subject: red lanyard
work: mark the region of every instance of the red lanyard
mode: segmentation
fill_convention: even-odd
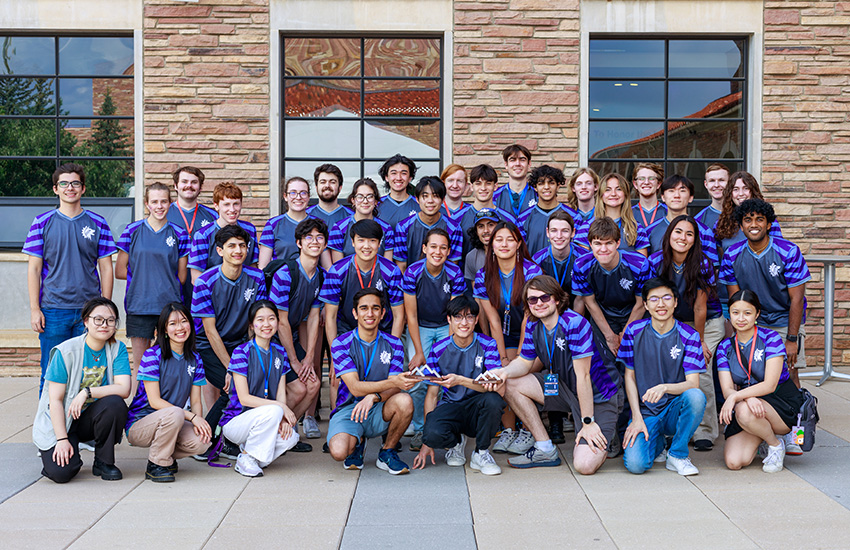
[[[178,205],[178,209],[183,219],[189,235],[191,237],[199,206],[197,203],[195,206],[191,225],[189,224],[185,215],[182,208]]]
[[[451,211],[445,200],[444,199],[443,206],[444,206],[448,217],[451,218],[452,216]]]
[[[647,227],[653,223],[655,216],[660,205],[660,202],[658,202],[652,212],[652,215],[648,223],[645,215],[644,210],[640,204],[638,205],[642,218],[644,222],[644,226]]]
[[[362,289],[367,288],[364,285],[362,276],[358,266],[355,259],[352,259],[353,263],[358,276],[359,281]],[[376,257],[371,271],[369,283],[369,287],[371,287],[373,282],[374,274],[378,262]]]
[[[753,356],[757,341],[757,325],[754,329],[754,333],[752,338],[752,342],[751,349],[747,366],[748,372],[748,385],[751,378]],[[738,339],[737,333],[736,332],[735,341],[735,347],[737,358],[740,364],[743,368],[743,364],[740,352],[740,345]]]

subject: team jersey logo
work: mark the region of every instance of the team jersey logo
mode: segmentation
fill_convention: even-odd
[[[379,291],[383,291],[383,281],[380,279],[376,281],[375,285],[375,289]]]
[[[443,291],[445,294],[449,294],[450,290],[450,285],[447,283],[449,282],[445,282],[443,286]]]
[[[753,357],[754,361],[760,361],[763,359],[764,355],[764,350],[762,349],[756,349],[754,352]]]
[[[207,226],[210,223],[209,220],[204,219],[204,220],[201,221],[201,226],[202,228]]]
[[[479,369],[482,368],[483,364],[483,356],[479,355],[478,354],[475,358],[474,362],[475,368]]]
[[[776,277],[780,274],[781,268],[780,266],[775,263],[772,262],[769,267],[768,270],[769,272],[772,277]]]
[[[533,199],[529,200],[528,205],[529,208],[533,208],[537,204],[537,200],[532,198]]]
[[[254,295],[256,289],[252,288],[248,288],[244,291],[243,296],[246,302],[249,302]]]
[[[187,372],[189,376],[193,376],[196,370],[196,366],[193,364],[189,363],[187,366]]]
[[[169,236],[166,240],[166,245],[170,248],[172,248],[174,245],[176,241],[173,236]]]
[[[82,237],[88,240],[92,240],[92,238],[95,232],[95,229],[87,225],[87,226],[83,227],[81,230]]]
[[[411,209],[408,214],[408,217],[414,215],[416,212],[415,211]]]
[[[670,350],[669,352],[672,359],[678,359],[682,352],[682,349],[677,346],[679,345],[674,345]]]
[[[621,278],[619,282],[620,286],[625,290],[631,290],[634,281],[630,280],[626,278]]]
[[[381,352],[380,357],[381,362],[386,365],[389,365],[391,358],[391,354],[387,351],[385,350]]]
[[[564,338],[557,338],[555,341],[555,345],[562,351],[566,350],[565,349],[565,345],[566,343]]]
[[[320,288],[318,286],[314,291],[314,298],[316,298],[318,296]]]
[[[274,366],[276,370],[280,370],[281,366],[281,361],[279,357],[276,357],[274,362]]]

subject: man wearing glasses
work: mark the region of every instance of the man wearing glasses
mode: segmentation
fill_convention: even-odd
[[[633,208],[633,214],[639,226],[646,228],[667,215],[667,207],[658,200],[658,191],[662,182],[664,170],[660,165],[653,163],[638,163],[634,168],[633,184],[639,195],[639,202]]]
[[[259,242],[259,266],[262,270],[273,260],[289,260],[299,257],[299,251],[294,238],[295,229],[300,222],[308,218],[307,208],[309,203],[310,194],[309,185],[305,179],[298,177],[292,177],[285,181],[283,198],[287,208],[285,213],[268,220],[263,229]]]
[[[631,473],[640,474],[651,468],[654,462],[665,462],[665,436],[672,436],[672,443],[666,454],[666,468],[686,477],[700,473],[689,459],[688,443],[702,420],[706,403],[706,396],[699,388],[699,375],[706,370],[700,335],[697,331],[673,317],[678,298],[675,284],[664,279],[652,278],[643,285],[643,298],[651,318],[633,322],[626,328],[617,358],[625,364],[625,388],[633,419],[624,433],[624,464]]]
[[[39,334],[41,349],[41,375],[39,395],[42,389],[50,352],[53,347],[85,331],[80,311],[87,301],[99,295],[111,299],[114,281],[111,255],[117,252],[108,224],[102,216],[82,208],[80,201],[85,191],[85,174],[82,166],[71,162],[58,167],[52,176],[53,191],[59,198],[59,207],[36,217],[28,233],[22,252],[29,255],[27,277],[32,329]]]
[[[567,296],[558,281],[547,275],[540,275],[528,281],[523,291],[526,314],[529,318],[520,355],[507,366],[492,372],[507,382],[505,399],[536,440],[526,454],[510,458],[508,463],[514,468],[526,468],[561,465],[558,449],[552,442],[540,417],[540,411],[572,412],[573,418],[582,420],[581,428],[576,434],[572,463],[579,473],[589,475],[595,473],[607,458],[608,442],[614,439],[618,418],[624,402],[619,373],[612,361],[605,362],[594,346],[591,327],[587,320],[568,308]],[[530,372],[537,360],[544,366],[542,372]],[[492,390],[500,387],[498,382],[487,384]]]

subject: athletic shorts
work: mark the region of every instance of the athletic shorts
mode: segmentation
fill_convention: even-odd
[[[351,419],[351,415],[356,403],[352,403],[337,410],[330,419],[327,434],[327,440],[329,443],[335,434],[344,433],[354,436],[359,440],[364,436],[368,438],[381,436],[387,433],[389,425],[388,421],[384,420],[382,411],[384,403],[382,402],[373,405],[369,411],[366,420],[362,422],[357,422]]]

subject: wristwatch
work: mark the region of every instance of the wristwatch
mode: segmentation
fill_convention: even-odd
[[[789,334],[786,336],[786,340],[793,343],[797,343],[798,341],[798,334]]]
[[[382,397],[380,393],[376,392],[374,394],[376,398],[375,403],[379,403],[382,402]]]
[[[583,417],[582,420],[583,424],[588,425],[594,422],[595,420],[594,416],[589,416],[591,417]]]

